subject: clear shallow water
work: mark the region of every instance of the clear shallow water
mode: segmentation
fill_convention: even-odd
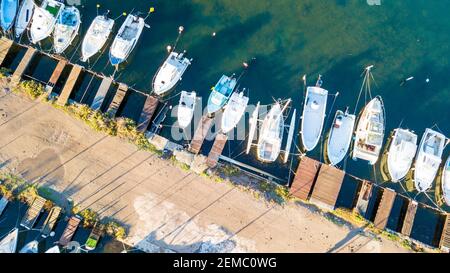
[[[263,104],[271,103],[273,98],[292,98],[294,107],[301,113],[303,98],[302,74],[308,74],[308,84],[314,84],[318,74],[323,74],[324,87],[332,93],[341,92],[333,109],[328,108],[329,114],[325,130],[329,130],[335,111],[349,106],[353,112],[362,80],[360,76],[364,67],[370,64],[376,65],[373,71],[376,82],[373,94],[382,96],[386,107],[387,121],[386,135],[400,124],[415,131],[421,136],[425,129],[436,124],[447,136],[450,131],[449,117],[450,87],[446,79],[449,72],[450,38],[448,15],[450,11],[449,1],[382,1],[381,6],[370,6],[364,1],[298,1],[294,0],[274,1],[250,0],[246,1],[228,0],[206,1],[202,0],[156,1],[149,2],[137,0],[123,1],[101,0],[97,1],[81,1],[82,27],[81,34],[85,33],[91,21],[96,15],[96,2],[101,4],[101,13],[109,8],[112,18],[132,9],[146,13],[152,5],[157,10],[147,20],[152,29],[145,29],[139,43],[122,71],[116,74],[117,79],[145,92],[149,92],[152,78],[166,56],[166,45],[174,43],[179,25],[184,25],[185,32],[178,46],[179,50],[186,49],[194,61],[173,94],[183,90],[195,90],[203,99],[204,106],[211,88],[223,74],[240,73],[242,62],[255,57],[255,61],[241,81],[241,86],[250,89],[250,103],[255,105],[258,100]],[[229,141],[223,153],[286,179],[289,175],[289,165],[275,164],[268,165],[257,162],[254,155],[241,155],[245,145],[240,141]],[[349,173],[372,180],[381,181],[380,177],[367,162],[347,160],[344,167]],[[139,116],[143,103],[143,96],[131,92],[118,113],[136,120]],[[90,101],[99,82],[86,76],[72,97],[76,100]],[[42,58],[33,70],[33,76],[46,81],[50,77],[52,64]],[[113,73],[112,67],[107,64],[107,51],[91,69],[109,75]],[[79,56],[76,44],[64,54],[75,61]],[[164,124],[168,126],[161,132],[164,136],[170,136],[170,127],[176,118],[167,118]],[[321,159],[321,150],[318,146],[309,156]],[[399,82],[411,76],[415,78],[401,87]],[[212,143],[206,142],[203,148],[204,154],[208,153]],[[52,43],[48,40],[42,44],[42,48],[49,50]],[[430,222],[425,216],[419,217],[428,228]],[[116,20],[116,30],[123,21],[123,17]],[[399,185],[385,184],[401,191]],[[419,200],[429,202],[425,196],[419,196]],[[349,192],[354,192],[353,187],[348,183]],[[177,103],[177,97],[172,100],[172,105]],[[364,106],[360,102],[358,111]]]

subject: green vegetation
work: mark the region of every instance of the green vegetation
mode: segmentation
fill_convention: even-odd
[[[219,172],[223,174],[228,177],[231,177],[236,176],[240,174],[240,169],[230,164],[224,164],[219,170]]]
[[[20,177],[16,175],[9,173],[1,173],[0,176],[0,182],[1,180],[0,188],[0,192],[3,196],[9,200],[13,200],[14,199],[14,195],[16,191],[20,191],[20,188],[24,186],[26,184],[24,180]]]
[[[45,94],[45,89],[43,85],[35,81],[21,81],[17,86],[13,88],[13,91],[17,93],[23,93],[27,95],[29,97],[33,99],[36,99],[44,94]]]
[[[0,70],[0,79],[3,79],[9,77],[11,74],[11,70],[7,68],[3,67],[1,67]]]
[[[107,234],[117,239],[121,240],[125,239],[127,234],[125,228],[121,226],[116,222],[115,221],[111,221],[106,224],[105,229]]]
[[[77,209],[79,208],[75,206],[73,210],[74,214],[79,214],[83,219],[83,220],[82,224],[84,228],[92,228],[94,225],[99,219],[98,213],[97,213],[92,210],[88,208],[83,210],[78,213]]]

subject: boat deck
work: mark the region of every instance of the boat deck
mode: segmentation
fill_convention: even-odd
[[[100,110],[104,100],[111,85],[112,85],[113,79],[110,77],[104,77],[98,89],[93,101],[91,105],[91,108],[94,110]]]
[[[370,181],[364,180],[361,185],[361,187],[359,191],[358,198],[356,205],[356,209],[357,211],[361,216],[366,217],[368,207],[370,199],[372,195],[373,189],[373,185]]]
[[[1,216],[8,203],[8,200],[4,197],[3,196],[0,200],[0,216]]]
[[[27,211],[21,221],[20,225],[29,230],[32,229],[35,223],[41,212],[46,201],[47,200],[39,196],[37,196],[34,200],[32,204]]]
[[[450,214],[447,213],[445,217],[446,219],[444,225],[440,242],[440,248],[445,251],[449,252],[450,248]]]
[[[401,234],[408,236],[410,236],[414,222],[414,221],[418,206],[418,204],[416,201],[410,200],[408,198],[408,204],[405,217],[404,218],[401,231]]]
[[[55,206],[50,210],[49,214],[46,219],[41,230],[41,236],[45,238],[50,235],[51,231],[52,231],[61,212],[61,208],[57,206]]]
[[[139,132],[144,132],[146,131],[159,104],[158,98],[154,96],[148,96],[144,104],[144,106],[139,119],[137,128]]]
[[[197,154],[200,152],[201,148],[210,128],[211,128],[213,121],[213,119],[208,117],[207,115],[206,115],[202,117],[201,121],[196,130],[193,138],[190,145],[189,150],[192,153]]]
[[[320,162],[310,158],[306,157],[302,157],[299,165],[297,169],[296,174],[289,192],[294,196],[302,200],[307,201],[309,198],[321,166]]]
[[[219,133],[216,137],[212,148],[209,154],[207,159],[207,163],[208,167],[213,168],[217,166],[219,158],[222,153],[226,143],[228,139],[228,135],[221,133]]]
[[[396,192],[388,188],[384,188],[381,200],[376,212],[376,214],[374,222],[375,227],[380,229],[384,229],[387,225],[390,214],[395,200],[396,194]]]
[[[51,93],[53,89],[60,77],[64,69],[68,62],[67,60],[60,58],[62,59],[59,59],[57,64],[46,86],[46,91],[50,93]]]
[[[1,66],[8,53],[13,44],[13,41],[6,38],[7,37],[2,37],[0,40],[0,64]]]
[[[26,53],[25,54],[14,72],[11,79],[13,82],[18,83],[21,79],[26,70],[29,66],[34,56],[37,51],[35,48],[31,47],[27,47]]]
[[[345,175],[346,173],[330,165],[322,164],[311,196],[310,201],[318,206],[326,209],[333,210],[335,207],[339,193],[341,189]]]
[[[70,73],[62,91],[56,103],[62,106],[67,104],[70,96],[80,75],[82,71],[83,67],[78,65],[73,65],[72,69]]]
[[[72,216],[69,220],[67,225],[63,233],[58,242],[60,245],[65,246],[70,242],[76,231],[81,221],[81,219],[77,216]]]
[[[112,117],[115,117],[119,108],[125,97],[128,90],[128,86],[125,84],[120,83],[116,93],[107,111]]]

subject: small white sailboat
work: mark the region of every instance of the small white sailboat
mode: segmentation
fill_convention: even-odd
[[[105,15],[100,15],[96,17],[91,24],[83,40],[81,50],[82,54],[81,61],[86,62],[90,58],[96,54],[101,51],[108,39],[113,29],[114,24],[114,20],[110,18],[109,19],[106,13]]]
[[[182,80],[182,76],[188,67],[192,63],[188,58],[184,57],[185,52],[181,53],[171,52],[168,57],[163,64],[158,70],[153,80],[152,87],[155,94],[159,96],[163,96],[164,95],[174,88],[177,83]]]
[[[2,28],[4,32],[6,32],[10,31],[13,25],[16,15],[18,8],[18,0],[2,0],[0,6],[0,23]]]
[[[427,128],[424,134],[420,143],[418,152],[416,157],[414,169],[414,178],[415,188],[420,192],[424,192],[431,188],[433,182],[437,174],[439,168],[442,161],[442,156],[445,145],[446,139],[444,135],[431,129]]]
[[[64,52],[78,34],[81,22],[80,13],[76,7],[71,6],[69,7],[65,7],[58,18],[55,27],[53,35],[54,41],[54,47],[55,53],[60,54]]]
[[[369,161],[369,165],[374,165],[378,160],[383,143],[385,130],[385,118],[383,100],[378,96],[369,102],[365,107],[360,117],[357,127],[355,140],[353,150],[353,159],[360,159]]]
[[[0,241],[0,253],[14,253],[16,252],[18,237],[18,228],[14,228],[14,229]]]
[[[117,66],[126,60],[135,47],[140,37],[142,32],[145,25],[144,19],[140,17],[129,14],[119,30],[116,36],[110,49],[109,57],[110,61],[113,66]]]
[[[404,178],[407,174],[410,169],[414,159],[417,149],[417,142],[418,138],[416,134],[408,130],[399,128],[394,130],[394,134],[392,140],[388,153],[387,162],[388,172],[392,182],[397,182]]]
[[[305,100],[301,125],[301,137],[303,146],[306,151],[312,151],[317,145],[320,139],[323,128],[324,119],[326,114],[326,110],[328,94],[328,91],[320,87],[321,79],[319,75],[319,79],[315,87],[308,87],[307,90]]]
[[[328,140],[327,147],[327,157],[331,165],[335,166],[341,162],[345,157],[349,149],[351,142],[355,123],[356,119],[356,116],[348,113],[348,107],[345,112],[338,110],[335,116]]]
[[[59,246],[56,245],[56,246],[50,248],[46,251],[44,252],[47,253],[60,253],[60,249]]]
[[[224,134],[229,132],[234,129],[241,119],[245,111],[248,104],[249,98],[244,96],[244,92],[238,93],[236,92],[232,94],[228,103],[225,107],[222,117],[221,124],[221,129]]]
[[[442,179],[441,183],[442,193],[445,202],[449,207],[450,205],[450,155],[447,160],[443,170]]]
[[[43,0],[41,7],[35,7],[34,12],[32,18],[30,30],[31,42],[35,44],[44,39],[50,36],[55,26],[57,19],[65,5],[59,1],[51,0]]]
[[[28,26],[31,20],[35,6],[34,1],[32,0],[24,0],[21,4],[20,6],[18,15],[16,19],[15,26],[15,34],[17,38],[21,36]]]
[[[20,253],[38,253],[38,241],[34,240],[25,245],[19,252]]]
[[[179,127],[183,129],[187,127],[191,123],[193,116],[197,98],[196,97],[196,92],[192,91],[194,92],[189,93],[185,91],[182,91],[179,103],[177,117],[178,115],[178,123]]]
[[[229,99],[233,92],[237,84],[237,80],[234,75],[230,77],[223,75],[218,82],[212,89],[212,91],[208,99],[207,107],[207,111],[209,115],[213,114],[223,108]]]

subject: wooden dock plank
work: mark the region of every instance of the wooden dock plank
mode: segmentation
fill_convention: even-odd
[[[302,157],[294,178],[294,180],[290,189],[290,193],[294,196],[300,199],[305,201],[309,200],[310,195],[318,174],[321,164],[320,162],[307,157]]]
[[[401,232],[403,235],[410,236],[411,234],[412,229],[414,221],[418,206],[418,204],[417,202],[412,200],[408,200],[408,205],[405,217],[403,221]]]
[[[156,110],[160,101],[154,96],[148,96],[146,100],[142,111],[139,119],[137,129],[141,132],[145,132],[147,129]]]
[[[91,105],[91,108],[94,110],[100,110],[101,107],[109,89],[112,84],[113,80],[111,77],[104,77],[103,79]]]
[[[128,86],[124,84],[120,83],[117,91],[107,111],[112,117],[116,116],[118,110],[128,90]]]
[[[62,106],[67,104],[67,103],[75,85],[81,73],[83,68],[81,66],[77,65],[73,65],[73,67],[70,73],[62,91],[57,101],[58,104]]]
[[[63,59],[59,59],[59,60],[51,76],[49,81],[46,86],[46,91],[50,93],[53,89],[60,77],[64,69],[68,62],[67,60]]]
[[[198,154],[200,151],[204,141],[208,133],[208,132],[212,125],[213,119],[206,115],[204,116],[203,116],[200,123],[197,128],[193,138],[190,145],[189,150],[191,153]]]
[[[12,40],[5,38],[7,37],[2,37],[0,40],[0,67],[3,63],[3,62],[7,55],[9,51],[13,44],[13,42]]]
[[[373,185],[372,183],[366,180],[365,179],[362,183],[361,188],[359,192],[358,200],[356,206],[356,210],[361,216],[366,217],[368,207],[370,199],[372,195]]]
[[[36,49],[32,47],[28,47],[26,52],[19,64],[14,72],[12,76],[12,81],[16,83],[18,83],[21,79],[26,70],[31,62],[34,56],[37,51]]]
[[[388,188],[384,188],[381,200],[377,210],[374,222],[375,227],[380,229],[384,229],[387,225],[390,214],[395,200],[396,195],[395,191]]]
[[[212,148],[209,154],[207,159],[207,163],[208,167],[213,168],[217,166],[220,155],[221,155],[226,143],[228,139],[228,135],[222,133],[218,133],[216,137]]]
[[[447,213],[445,217],[446,218],[443,229],[440,242],[440,248],[445,251],[448,252],[450,251],[450,214]]]
[[[310,201],[323,208],[333,210],[335,207],[345,176],[345,172],[334,167],[326,164],[322,164],[314,187],[311,196]]]
[[[65,246],[70,242],[76,231],[80,223],[81,219],[77,216],[72,216],[69,220],[67,225],[63,233],[58,242],[60,245]]]
[[[59,216],[61,212],[61,208],[57,206],[54,206],[50,211],[41,229],[41,236],[44,238],[48,237],[53,229]]]
[[[46,201],[47,200],[39,196],[37,196],[34,200],[32,204],[27,211],[23,217],[21,222],[20,225],[29,230],[32,229],[36,221],[39,216],[44,205]]]

